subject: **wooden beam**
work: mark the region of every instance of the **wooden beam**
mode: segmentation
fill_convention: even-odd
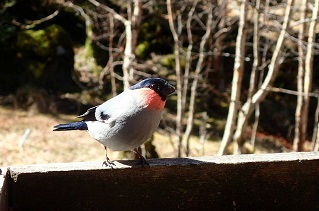
[[[6,172],[4,184],[1,193],[1,210],[9,209],[16,210],[129,210],[135,209],[144,210],[208,209],[213,210],[255,210],[288,209],[319,210],[319,153],[313,152],[309,153],[292,153],[226,156],[164,159],[149,159],[150,167],[142,167],[134,161],[116,161],[117,169],[108,169],[101,166],[102,162],[86,163],[68,163],[20,166],[9,167]]]

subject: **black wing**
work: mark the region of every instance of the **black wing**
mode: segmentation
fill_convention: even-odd
[[[104,121],[109,119],[110,117],[110,115],[104,112],[97,110],[96,110],[98,106],[94,106],[96,107],[93,107],[89,109],[83,114],[79,116],[78,117],[78,118],[82,118],[82,121]],[[96,115],[96,112],[98,112],[98,115]]]
[[[95,114],[96,110],[96,108],[99,106],[95,106],[95,107],[90,108],[83,114],[79,116],[78,117],[78,118],[82,118],[82,121],[97,121]]]

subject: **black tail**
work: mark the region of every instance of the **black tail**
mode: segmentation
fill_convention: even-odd
[[[83,121],[79,121],[81,122],[76,122],[64,124],[60,124],[55,126],[54,127],[53,131],[58,131],[75,130],[88,130],[87,124]]]

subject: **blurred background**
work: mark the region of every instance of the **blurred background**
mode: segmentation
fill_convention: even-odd
[[[104,161],[104,148],[84,131],[52,132],[53,125],[77,120],[76,116],[116,95],[133,84],[147,77],[163,77],[177,88],[176,94],[169,97],[159,129],[142,148],[147,157],[211,156],[216,155],[250,153],[265,153],[299,151],[318,151],[319,145],[318,117],[319,113],[318,34],[318,0],[285,1],[235,0],[184,0],[180,1],[166,0],[133,0],[125,1],[101,0],[75,1],[53,0],[2,0],[0,4],[0,166],[40,163],[93,161]],[[131,159],[130,153],[111,152],[110,159]]]

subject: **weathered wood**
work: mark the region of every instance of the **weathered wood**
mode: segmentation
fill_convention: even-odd
[[[1,209],[24,210],[121,210],[129,209],[152,210],[198,209],[221,210],[268,210],[272,209],[311,210],[319,210],[319,153],[285,153],[281,154],[247,155],[189,158],[163,159],[149,159],[150,167],[143,168],[134,161],[116,161],[117,168],[112,170],[101,167],[101,163],[69,163],[42,165],[17,166],[8,168],[4,184],[7,188],[6,193],[8,198],[4,197],[4,187],[1,193]]]

